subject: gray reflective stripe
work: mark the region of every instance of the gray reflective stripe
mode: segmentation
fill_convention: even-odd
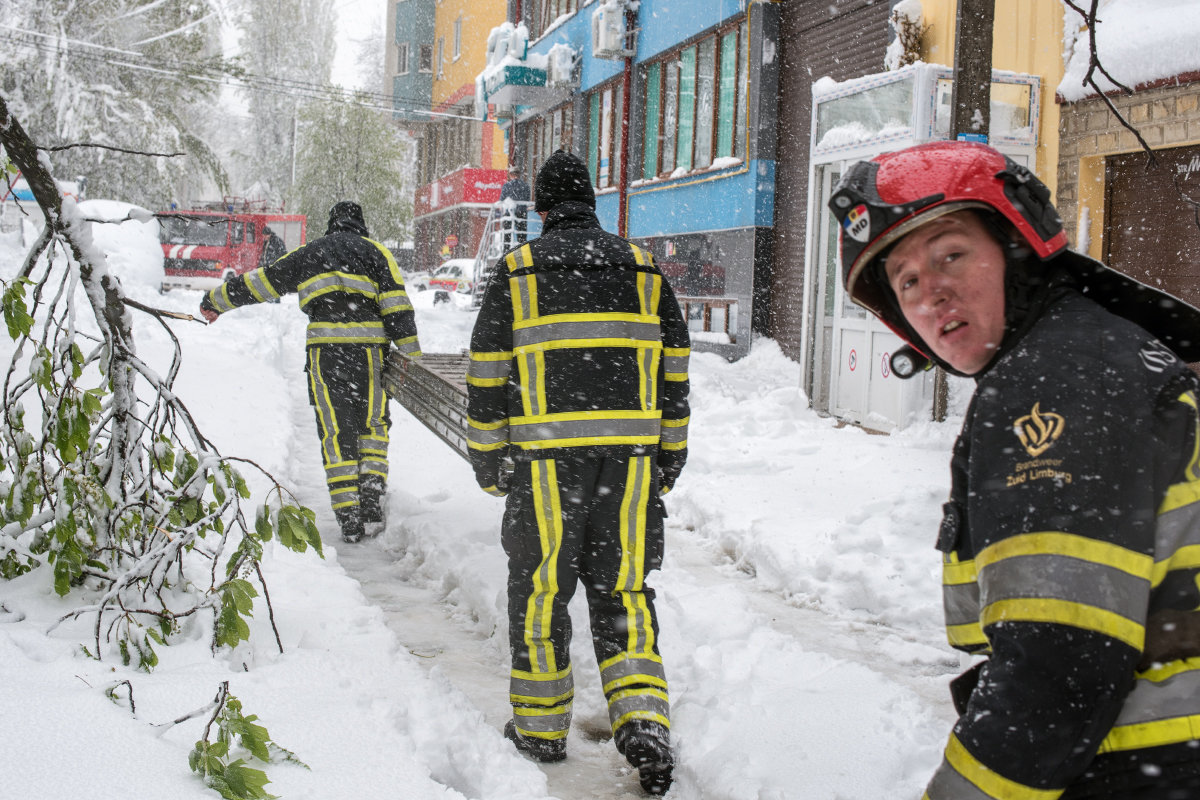
[[[1103,609],[1140,623],[1144,616],[1150,591],[1150,581],[1109,566],[1058,554],[1016,555],[987,565],[980,571],[979,584],[982,590],[980,604],[985,609],[995,603],[1012,599],[1056,599]]]
[[[539,389],[542,379],[538,366],[537,353],[525,353],[518,356],[521,367],[521,379],[522,395],[525,399],[528,416],[542,415],[545,411],[541,403],[541,393]]]
[[[482,428],[471,425],[468,426],[467,435],[468,442],[483,446],[502,444],[508,442],[509,433],[507,424],[494,428]]]
[[[1136,681],[1133,689],[1125,701],[1114,727],[1139,724],[1162,720],[1200,715],[1200,668],[1178,673],[1160,681],[1153,681],[1142,678]]]
[[[531,281],[535,280],[533,276],[525,276],[511,279],[511,283],[515,286],[514,300],[518,305],[519,315],[517,318],[522,320],[529,319],[532,315],[532,306],[529,286]]]
[[[669,719],[669,702],[651,691],[644,692],[633,692],[609,703],[609,714],[610,720],[615,721],[627,715],[637,712],[650,712],[658,716]]]
[[[369,410],[368,408],[367,431],[378,440],[383,453],[386,455],[388,430],[385,421],[387,397],[382,382],[383,356],[381,347],[371,347],[366,349],[369,377],[368,398]]]
[[[558,491],[554,461],[533,461],[531,468],[532,475],[541,492],[534,492],[535,501],[540,495],[541,505],[535,509],[541,536],[542,559],[532,583],[536,587],[542,587],[527,613],[526,624],[527,642],[530,646],[529,659],[533,672],[550,672],[553,653],[551,638],[552,632],[543,626],[551,615],[556,592],[548,588],[556,584],[557,560],[560,552],[561,542],[557,535],[560,521],[555,511]]]
[[[995,800],[992,796],[984,792],[955,770],[944,760],[935,772],[926,790],[926,796],[931,800]]]
[[[662,443],[667,444],[677,444],[686,442],[688,434],[688,424],[676,425],[669,425],[664,422],[661,427],[660,438]]]
[[[618,419],[610,418],[579,420],[547,420],[524,423],[517,421],[518,417],[510,422],[510,440],[517,444],[550,440],[589,438],[636,437],[658,437],[660,430],[660,422],[658,418],[635,419]]]
[[[635,680],[626,680],[632,678],[648,677],[655,680],[643,681],[655,685],[666,685],[666,679],[665,672],[662,664],[657,660],[632,657],[619,660],[602,670],[601,675],[602,684],[606,687],[619,680],[623,685],[639,682]]]
[[[359,473],[370,473],[379,475],[386,477],[388,473],[388,465],[386,461],[370,458],[362,458],[359,463]]]
[[[570,705],[566,709],[559,712],[547,714],[540,714],[528,709],[514,708],[514,722],[519,730],[526,733],[535,734],[555,733],[569,730],[571,718]]]
[[[385,314],[403,311],[414,310],[406,293],[402,291],[400,292],[393,292],[382,295],[379,300],[379,306],[382,313]]]
[[[279,293],[275,291],[266,277],[263,269],[259,268],[252,271],[246,274],[245,278],[247,286],[257,299],[262,300],[277,299],[281,297]]]
[[[357,477],[358,473],[357,462],[345,462],[332,466],[328,466],[325,470],[327,482],[332,482],[339,479],[351,477]]]
[[[334,272],[336,273],[325,273],[300,285],[297,289],[301,308],[315,296],[331,291],[339,290],[365,294],[373,296],[377,294],[379,288],[375,282],[365,277]]]
[[[643,408],[656,408],[658,404],[657,391],[658,386],[657,363],[662,351],[659,347],[648,347],[640,351],[641,365],[644,382],[642,389]]]
[[[1167,560],[1182,547],[1200,545],[1200,503],[1192,503],[1172,510],[1159,516],[1157,522],[1155,558],[1159,562]]]
[[[323,460],[325,465],[339,462],[341,458],[336,436],[337,423],[321,373],[319,350],[309,350],[310,395],[313,399],[319,423]]]
[[[573,697],[573,676],[569,673],[561,678],[545,680],[534,680],[510,675],[510,694],[514,702],[536,702],[538,698],[545,700],[547,705],[557,704],[569,700]]]
[[[397,340],[392,343],[401,353],[408,354],[420,354],[420,345],[417,337],[413,337],[403,340]]]
[[[664,369],[667,374],[687,374],[689,361],[689,356],[664,355]]]
[[[384,344],[388,342],[382,321],[367,321],[356,323],[339,323],[317,322],[310,323],[307,329],[307,338],[309,342],[316,340],[344,340],[370,344]]]
[[[660,330],[657,323],[639,322],[628,320],[569,320],[542,323],[525,327],[518,327],[513,330],[513,343],[514,349],[552,342],[599,339],[624,339],[634,343],[647,343],[658,344]]]
[[[210,291],[208,297],[215,310],[219,313],[224,313],[234,308],[233,304],[229,301],[226,291],[226,287],[223,283],[221,286],[216,287]]]
[[[483,379],[501,379],[506,378],[511,374],[512,359],[494,360],[482,360],[472,357],[468,365],[467,374],[468,378]]]
[[[659,284],[659,279],[657,275],[648,272],[644,281],[642,281],[642,301],[643,307],[649,313],[657,315],[656,290]],[[650,262],[652,265],[652,258]]]
[[[945,617],[945,625],[950,626],[978,623],[980,618],[980,592],[978,583],[973,582],[966,584],[943,584],[943,602]]]

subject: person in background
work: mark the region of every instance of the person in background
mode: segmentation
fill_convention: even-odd
[[[510,219],[505,221],[506,241],[510,248],[522,244],[526,241],[528,204],[531,199],[530,187],[523,177],[519,165],[513,164],[508,167],[508,178],[502,186],[500,195],[501,213]]]
[[[208,292],[201,302],[201,312],[210,323],[236,307],[274,300],[293,292],[298,294],[300,307],[310,319],[307,329],[307,371],[310,399],[315,409],[328,489],[343,540],[352,543],[382,530],[384,523],[390,419],[386,394],[382,382],[382,369],[391,347],[413,358],[421,355],[413,309],[398,265],[388,249],[370,238],[359,204],[343,200],[332,207],[325,235],[267,265],[235,277]]]
[[[1042,799],[1180,800],[1200,797],[1200,419],[1200,381],[1186,363],[1200,360],[1200,311],[1071,250],[1047,188],[1030,171],[983,144],[936,141],[854,164],[840,179],[829,206],[841,224],[841,261],[846,292],[934,363],[953,374],[974,378],[975,387],[951,461],[952,488],[936,541],[943,556],[943,599],[950,644],[985,658],[950,685],[960,717],[924,796],[930,800]]]
[[[586,590],[593,640],[616,747],[639,772],[640,784],[651,794],[664,794],[670,785],[674,760],[670,743],[667,683],[658,644],[658,622],[647,574],[661,565],[665,514],[660,498],[677,480],[687,455],[689,335],[672,289],[644,250],[601,229],[595,214],[595,198],[586,165],[577,157],[559,150],[546,161],[535,181],[535,210],[544,218],[543,235],[503,256],[488,284],[472,335],[468,375],[468,443],[478,485],[491,494],[508,496],[500,537],[509,560],[508,605],[512,665],[509,694],[514,713],[504,732],[520,751],[545,762],[565,759],[574,688],[570,655],[571,623],[567,607],[580,581]],[[511,473],[505,469],[506,456],[515,461]]]
[[[281,237],[277,234],[269,226],[265,226],[263,230],[264,241],[263,246],[259,260],[258,266],[267,266],[275,261],[286,253],[286,247]]]

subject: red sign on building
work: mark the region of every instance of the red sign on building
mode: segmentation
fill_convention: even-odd
[[[421,188],[416,192],[414,215],[418,219],[422,216],[462,205],[488,206],[498,201],[506,173],[502,170],[463,168]]]

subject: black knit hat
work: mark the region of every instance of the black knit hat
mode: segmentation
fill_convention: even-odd
[[[340,201],[331,208],[326,234],[342,231],[358,234],[364,236],[368,235],[361,207],[357,203],[350,201]]]
[[[540,212],[548,212],[555,206],[565,202],[574,201],[583,203],[595,209],[595,197],[590,175],[584,162],[576,156],[560,149],[553,153],[546,161],[537,175],[534,189],[535,211]]]

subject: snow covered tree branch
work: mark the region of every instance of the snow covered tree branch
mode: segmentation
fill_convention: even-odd
[[[87,600],[59,621],[93,616],[94,657],[103,658],[107,647],[114,647],[125,661],[149,669],[158,661],[153,645],[167,643],[182,621],[206,610],[212,617],[212,647],[234,646],[248,637],[256,590],[251,577],[265,588],[259,568],[264,542],[278,535],[282,544],[297,551],[321,547],[313,512],[299,506],[285,489],[265,472],[273,487],[250,521],[243,504],[251,494],[233,459],[221,456],[172,387],[181,362],[180,344],[165,319],[171,315],[127,300],[72,201],[62,200],[47,157],[27,135],[0,94],[0,146],[27,180],[46,221],[42,232],[12,281],[0,281],[0,307],[15,349],[3,381],[4,412],[0,424],[0,579],[46,569],[60,595],[75,593]],[[130,309],[148,311],[166,330],[174,346],[170,365],[162,375],[136,353]]]

